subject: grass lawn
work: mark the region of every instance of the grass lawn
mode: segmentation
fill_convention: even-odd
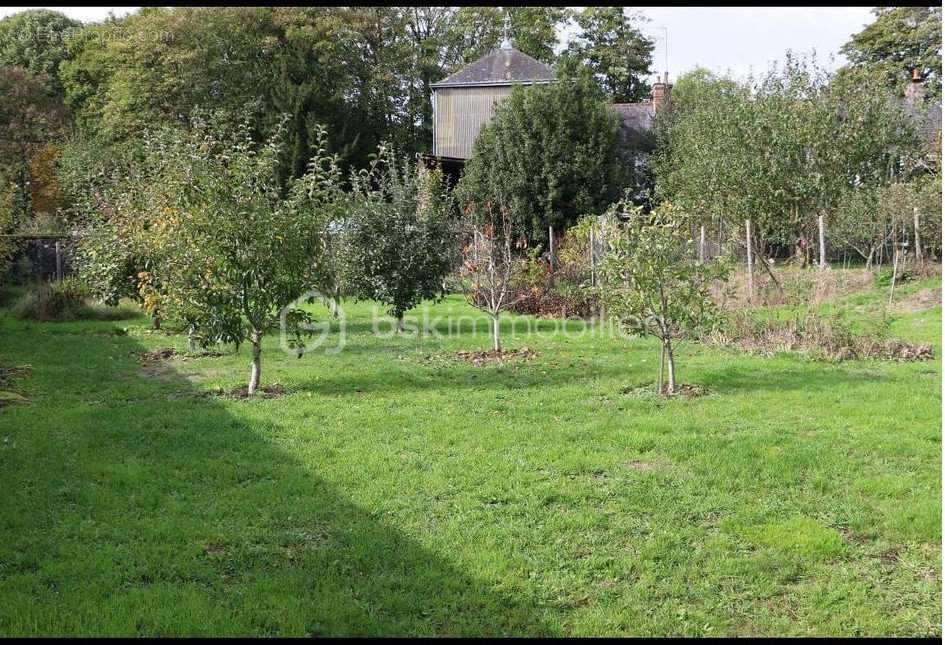
[[[709,387],[709,396],[665,401],[624,391],[655,380],[658,346],[652,341],[550,332],[553,320],[505,339],[508,347],[531,347],[535,359],[481,367],[453,359],[456,350],[489,348],[487,324],[447,337],[378,337],[370,332],[370,304],[347,305],[347,344],[341,353],[289,357],[268,337],[263,356],[263,384],[282,383],[287,396],[242,401],[212,394],[246,383],[250,347],[220,357],[174,358],[144,369],[139,353],[162,347],[186,348],[185,338],[149,331],[146,318],[117,322],[25,323],[0,313],[0,366],[32,365],[11,387],[30,401],[0,408],[0,635],[481,635],[941,635],[941,305],[898,308],[892,335],[935,345],[936,361],[905,363],[882,361],[815,362],[793,354],[766,358],[689,345],[680,349],[680,381]],[[873,288],[827,305],[864,319],[880,314],[887,289]],[[432,315],[475,315],[458,296],[432,307]],[[902,285],[897,299],[941,288],[940,278]]]

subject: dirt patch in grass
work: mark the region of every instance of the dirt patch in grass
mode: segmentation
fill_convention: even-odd
[[[648,472],[660,468],[660,464],[654,462],[639,460],[632,461],[626,462],[622,465],[629,469],[640,472]]]
[[[510,350],[461,351],[456,353],[456,357],[461,360],[471,363],[478,366],[489,364],[501,364],[516,360],[530,360],[538,355],[527,347],[522,347],[517,349]]]
[[[199,358],[210,357],[219,357],[225,354],[212,350],[192,353],[179,351],[168,347],[143,352],[139,354],[142,367],[142,374],[147,377],[166,379],[174,378],[181,375],[173,368],[165,363],[172,359],[183,362]],[[201,379],[196,374],[184,377],[192,381]]]
[[[140,354],[142,369],[142,375],[149,378],[155,378],[169,380],[178,376],[176,371],[164,362],[178,355],[178,351],[173,348],[160,348],[153,350],[144,352]]]
[[[27,398],[17,392],[6,389],[12,386],[14,381],[27,375],[32,371],[32,365],[20,365],[22,366],[4,367],[0,367],[0,408],[14,403],[27,402]]]
[[[656,383],[649,383],[625,387],[621,389],[621,393],[630,397],[646,399],[653,398],[669,399],[670,398],[678,398],[689,399],[707,395],[712,392],[707,387],[695,384],[677,384],[675,390],[671,395],[668,391],[668,385],[665,383],[659,393],[656,392]]]
[[[858,533],[846,528],[841,528],[840,532],[849,543],[856,545],[862,545],[870,543],[873,539],[869,536]]]
[[[32,365],[19,365],[21,366],[5,367],[0,366],[0,386],[10,385],[15,380],[21,378],[31,373],[32,369]]]
[[[149,362],[167,360],[174,358],[183,361],[199,358],[214,357],[220,357],[224,355],[221,351],[208,350],[195,352],[183,352],[179,351],[174,348],[160,348],[141,353],[140,357],[142,361]]]
[[[882,552],[877,556],[881,563],[887,566],[893,566],[899,562],[899,554],[897,549],[893,548]]]
[[[289,390],[284,386],[277,383],[259,386],[256,391],[252,396],[248,395],[248,386],[242,386],[227,390],[221,388],[217,388],[206,393],[204,396],[241,400],[241,399],[260,398],[277,398],[288,394]]]
[[[140,355],[143,362],[150,362],[163,360],[167,360],[179,355],[178,351],[173,348],[161,348],[144,352]]]
[[[213,350],[202,350],[200,351],[179,354],[181,360],[187,360],[199,358],[213,358],[225,356],[224,352]]]

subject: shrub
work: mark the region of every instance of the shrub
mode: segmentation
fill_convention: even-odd
[[[589,318],[597,309],[597,299],[590,287],[589,237],[591,225],[599,219],[595,217],[584,217],[555,242],[558,246],[554,268],[541,254],[542,246],[531,248],[526,258],[519,260],[520,268],[512,285],[515,296],[510,310],[516,313],[544,316],[578,317]]]
[[[133,317],[138,314],[132,309],[107,306],[89,301],[90,291],[83,282],[70,276],[59,283],[39,283],[32,289],[23,294],[12,306],[13,315],[19,319],[43,322],[85,320],[119,320]]]

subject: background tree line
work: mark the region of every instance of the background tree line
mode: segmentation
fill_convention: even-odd
[[[80,211],[90,198],[85,188],[129,158],[144,128],[165,125],[187,126],[196,108],[252,114],[259,141],[288,112],[292,141],[279,164],[283,185],[304,172],[315,123],[326,126],[329,150],[338,154],[343,168],[363,167],[382,141],[407,154],[429,150],[432,133],[431,84],[497,47],[502,37],[505,11],[497,7],[246,7],[168,8],[148,7],[126,17],[85,25],[48,10],[28,10],[0,20],[0,87],[7,89],[0,124],[2,176],[20,220],[37,212]],[[594,69],[603,88],[620,101],[645,95],[652,43],[637,29],[637,21],[615,8],[593,8],[577,13],[563,7],[508,7],[515,47],[548,64],[562,57],[579,59]],[[577,19],[578,37],[559,54],[558,32],[562,26]],[[51,190],[56,173],[31,172],[30,162],[43,150],[36,163],[54,167],[61,177]],[[41,192],[49,198],[33,204]]]

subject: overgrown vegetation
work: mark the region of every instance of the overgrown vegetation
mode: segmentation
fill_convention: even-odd
[[[67,278],[60,282],[33,284],[19,296],[12,305],[11,310],[12,314],[19,319],[41,322],[87,320],[119,320],[132,318],[138,315],[134,309],[126,307],[109,307],[93,301],[90,292],[84,283],[74,278]]]

